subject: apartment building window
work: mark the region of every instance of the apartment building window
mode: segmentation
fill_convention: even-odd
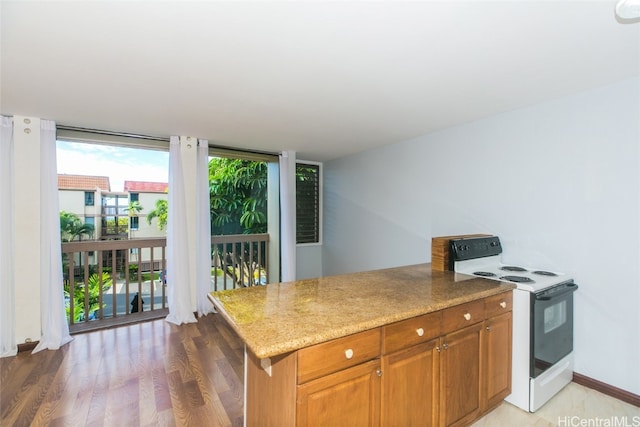
[[[138,202],[139,200],[139,193],[131,193],[129,194],[130,198],[130,202]]]
[[[84,220],[85,224],[90,225],[93,227],[94,231],[94,237],[95,235],[95,217],[91,216],[87,216]],[[89,251],[88,253],[89,257],[94,256],[94,251]]]
[[[85,201],[85,206],[94,206],[95,201],[94,198],[94,192],[86,192],[84,193]]]
[[[317,163],[303,162],[298,162],[296,166],[296,243],[300,244],[321,243],[321,164]]]
[[[139,217],[135,216],[137,217],[130,217],[130,229],[133,230],[138,230],[139,226]]]

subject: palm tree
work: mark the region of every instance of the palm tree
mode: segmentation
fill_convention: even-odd
[[[129,206],[124,210],[128,213],[130,218],[137,217],[140,212],[144,209],[138,200],[134,201],[130,201]],[[129,228],[131,236],[132,238],[133,236],[133,230],[131,227],[131,220]]]
[[[60,224],[61,242],[68,242],[72,241],[77,237],[80,242],[84,234],[89,237],[93,237],[95,229],[92,224],[84,223],[82,221],[76,214],[64,211],[60,211]],[[82,252],[79,252],[79,264],[82,264]],[[63,264],[65,264],[67,255],[63,253]]]
[[[89,237],[93,237],[95,229],[92,224],[85,223],[75,214],[63,211],[60,211],[60,220],[61,242],[69,242],[73,240],[77,237],[80,242],[84,234]]]
[[[151,224],[153,219],[156,218],[158,219],[158,226],[159,230],[163,230],[166,227],[167,223],[168,205],[168,201],[163,199],[157,199],[155,203],[154,209],[147,214],[146,218],[149,225]]]

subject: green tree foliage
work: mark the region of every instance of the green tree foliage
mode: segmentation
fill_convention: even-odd
[[[209,186],[212,234],[220,235],[265,233],[267,229],[267,166],[265,162],[261,162],[223,158],[212,158],[209,163]],[[163,231],[167,224],[168,204],[167,200],[158,199],[153,210],[146,214],[147,224],[151,224],[154,218],[158,218],[158,228]]]
[[[132,201],[132,203],[131,201],[126,209],[125,207],[125,211],[127,211],[130,217],[133,217],[138,216],[139,213],[144,209],[141,205],[139,201]]]
[[[75,239],[82,240],[82,236],[93,237],[94,231],[94,225],[83,223],[81,219],[75,214],[64,211],[61,211],[59,215],[60,217],[60,222],[61,242],[69,242]]]
[[[103,293],[110,289],[113,283],[111,276],[107,272],[103,272],[100,281],[100,276],[96,273],[89,276],[87,288],[83,283],[74,283],[73,301],[74,305],[73,310],[74,323],[85,319],[85,289],[88,289],[88,304],[86,312],[91,319],[100,308],[99,296],[100,294],[100,285],[102,282],[102,291]],[[66,308],[67,319],[69,319],[71,314],[71,309],[69,301],[70,296],[69,287],[69,282],[65,280],[64,289],[64,294],[67,301]],[[103,302],[102,307],[106,306]]]
[[[151,224],[154,218],[158,218],[158,228],[161,230],[165,229],[167,224],[168,204],[167,200],[161,199],[156,200],[154,209],[147,214],[146,218],[149,225]]]
[[[245,234],[264,233],[267,229],[267,166],[265,162],[261,162],[223,158],[212,158],[209,163],[209,184],[212,234]]]

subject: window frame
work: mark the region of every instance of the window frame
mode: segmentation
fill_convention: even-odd
[[[90,206],[95,206],[95,191],[84,191],[84,205],[85,207]],[[89,205],[88,201],[88,198],[90,197],[91,202]]]
[[[303,160],[296,160],[296,176],[297,174],[297,169],[299,165],[310,165],[318,168],[317,185],[318,183],[318,223],[317,228],[318,234],[318,238],[316,242],[310,242],[298,243],[298,231],[296,225],[296,246],[304,247],[307,246],[315,246],[322,245],[323,241],[323,164],[319,162]],[[298,195],[297,184],[298,182],[296,177],[296,222],[297,220],[297,203]]]

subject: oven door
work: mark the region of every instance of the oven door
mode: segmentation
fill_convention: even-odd
[[[572,352],[573,348],[573,293],[578,287],[574,282],[567,282],[531,295],[531,343],[530,376],[534,378],[540,375],[564,357]]]

